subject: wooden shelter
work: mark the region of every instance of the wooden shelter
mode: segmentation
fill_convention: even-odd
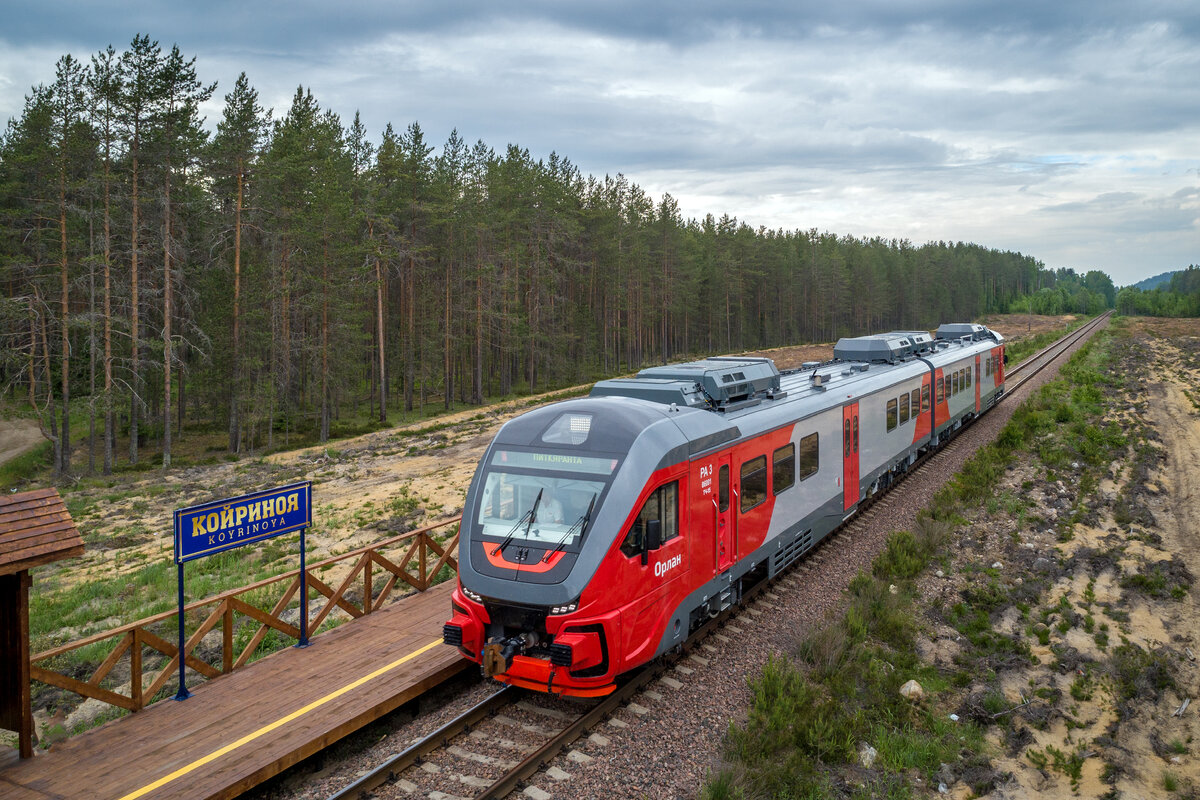
[[[32,581],[30,568],[84,553],[84,544],[57,490],[52,488],[0,496],[0,727],[18,732],[20,758],[32,757],[33,725],[30,698],[30,661],[28,595]]]

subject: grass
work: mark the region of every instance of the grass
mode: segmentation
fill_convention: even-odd
[[[0,465],[0,490],[6,491],[21,486],[28,482],[28,476],[49,471],[53,452],[53,445],[49,442],[45,442],[36,446],[27,452],[7,461]]]
[[[859,742],[869,742],[877,751],[878,770],[863,790],[841,786],[853,796],[908,797],[912,789],[898,775],[912,770],[932,778],[943,762],[956,760],[960,748],[978,749],[982,743],[976,726],[952,722],[936,702],[913,702],[899,695],[900,685],[915,678],[931,696],[950,687],[944,675],[916,658],[913,602],[906,588],[948,539],[951,528],[934,520],[925,520],[915,532],[895,533],[868,573],[860,573],[850,584],[848,607],[842,617],[803,641],[794,657],[772,658],[750,683],[754,698],[747,721],[731,725],[727,737],[727,758],[735,766],[711,776],[702,796],[709,798],[752,796],[823,797],[837,793],[831,768],[855,762]]]
[[[1127,449],[1143,447],[1143,471],[1160,454],[1143,446],[1143,431],[1103,421],[1107,398],[1121,389],[1110,334],[1083,347],[1051,382],[1017,410],[994,444],[983,447],[935,497],[914,531],[893,534],[868,573],[857,576],[847,591],[844,612],[800,644],[796,654],[772,659],[750,683],[754,698],[747,719],[731,725],[726,738],[726,768],[711,775],[702,794],[704,798],[914,796],[923,793],[910,779],[918,774],[928,787],[940,764],[974,759],[988,764],[983,732],[993,725],[1012,727],[1016,703],[999,691],[999,671],[1035,663],[1028,642],[1050,647],[1058,666],[1071,655],[1060,639],[1077,626],[1092,636],[1107,658],[1079,665],[1068,692],[1043,687],[1031,691],[1031,704],[1047,713],[1062,713],[1071,729],[1080,704],[1110,690],[1126,709],[1134,698],[1155,698],[1174,685],[1171,657],[1165,649],[1144,649],[1121,638],[1115,648],[1109,641],[1108,625],[1094,616],[1095,581],[1090,582],[1078,607],[1066,595],[1044,600],[1051,579],[1029,574],[1016,586],[999,570],[967,564],[961,569],[970,577],[958,600],[941,609],[941,618],[963,636],[955,670],[940,672],[914,657],[920,610],[912,603],[912,581],[933,563],[947,565],[946,542],[974,508],[1008,512],[1023,525],[1035,506],[1014,492],[996,493],[995,486],[1021,452],[1031,455],[1049,484],[1062,479],[1086,498],[1113,460],[1124,461]],[[1025,757],[1038,769],[1058,771],[1078,791],[1087,748],[1070,742],[1027,750]],[[1165,597],[1187,591],[1192,577],[1168,562],[1122,581],[1126,589]],[[977,710],[951,724],[947,704],[967,686],[982,687],[967,704]],[[1090,513],[1080,499],[1060,517],[1056,530],[1061,541]],[[1024,629],[1013,635],[998,632],[994,624],[1013,605],[1020,611]],[[898,687],[912,677],[926,689],[925,698],[916,704],[899,697]],[[856,766],[859,742],[868,742],[879,751],[874,768]],[[1039,348],[1058,335],[1026,343],[1014,357]],[[1120,610],[1099,604],[1110,619],[1120,618]],[[982,795],[991,789],[986,780],[971,790]],[[1128,505],[1137,514],[1136,497]]]

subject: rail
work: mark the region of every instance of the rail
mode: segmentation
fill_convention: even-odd
[[[31,679],[130,711],[139,711],[151,702],[178,671],[179,649],[170,632],[177,629],[178,612],[171,610],[36,653],[30,659]],[[457,572],[458,530],[442,543],[433,534],[461,521],[455,517],[305,566],[309,597],[309,636],[333,625],[336,610],[353,619],[378,611],[398,589],[424,591],[434,584],[445,566]],[[208,680],[248,665],[272,631],[298,641],[300,569],[295,570],[188,604],[183,609],[191,631],[183,649],[185,664],[199,676]],[[88,677],[78,676],[79,666],[70,664],[69,654],[88,647],[88,662],[94,663],[99,655],[90,652],[93,647],[103,652],[111,642],[111,648]],[[220,626],[220,645],[207,644],[203,655],[197,652],[206,637]],[[158,663],[147,668],[146,647]],[[341,574],[349,561],[349,572]]]

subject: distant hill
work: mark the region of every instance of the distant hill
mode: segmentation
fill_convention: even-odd
[[[1144,291],[1162,287],[1169,283],[1172,276],[1180,270],[1175,270],[1161,273],[1157,275],[1150,277],[1132,285],[1133,287]]]

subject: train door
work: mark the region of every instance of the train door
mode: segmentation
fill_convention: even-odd
[[[977,414],[981,411],[980,396],[980,372],[981,358],[978,354],[975,356],[974,377],[975,410]]]
[[[716,502],[716,524],[715,528],[716,544],[716,567],[718,574],[733,564],[736,519],[737,515],[733,509],[731,479],[732,454],[727,453],[718,457],[718,488]]]
[[[859,403],[851,403],[843,406],[843,443],[844,465],[843,476],[844,498],[844,509],[848,510],[858,502],[860,496],[859,477],[859,442],[860,438]]]

